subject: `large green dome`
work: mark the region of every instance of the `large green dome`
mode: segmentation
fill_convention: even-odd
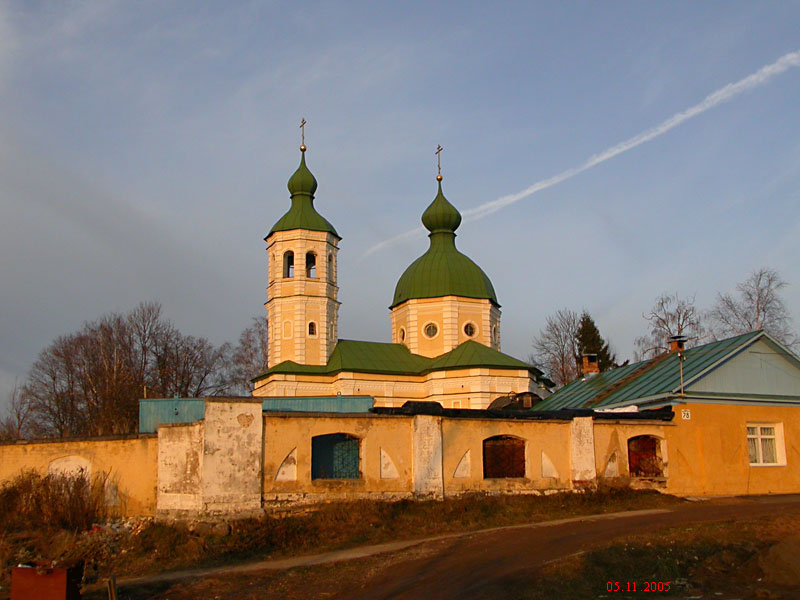
[[[329,232],[341,239],[332,224],[319,214],[316,210],[313,203],[314,197],[317,187],[317,182],[314,176],[307,167],[305,161],[305,145],[301,149],[301,159],[300,164],[295,172],[288,181],[288,187],[291,197],[291,208],[274,224],[267,237],[277,231],[284,231],[300,229]]]
[[[491,281],[478,265],[456,249],[455,242],[455,231],[461,223],[461,215],[443,195],[440,182],[437,196],[423,214],[422,222],[429,231],[430,246],[426,253],[412,263],[401,276],[396,287],[391,308],[411,299],[457,296],[482,299],[487,299],[499,306]]]

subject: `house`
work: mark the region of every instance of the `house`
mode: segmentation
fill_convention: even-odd
[[[659,357],[583,378],[564,387],[534,407],[537,412],[567,409],[591,409],[599,413],[642,412],[671,406],[677,415],[673,426],[665,428],[663,436],[623,437],[615,439],[595,433],[599,477],[615,477],[624,472],[633,477],[662,479],[664,489],[682,495],[706,495],[797,492],[800,486],[800,359],[762,330],[687,349],[679,342],[673,342],[672,352]]]

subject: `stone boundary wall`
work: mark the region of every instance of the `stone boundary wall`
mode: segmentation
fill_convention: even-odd
[[[50,472],[65,473],[75,472],[81,469],[87,474],[104,473],[108,476],[106,487],[106,502],[110,512],[122,516],[145,515],[155,514],[156,508],[157,462],[158,440],[155,435],[129,436],[64,440],[40,440],[0,445],[0,482],[9,481],[25,470],[34,470],[43,474]]]
[[[800,487],[800,444],[800,411],[790,407],[734,406],[686,403],[673,421],[583,416],[536,419],[474,414],[282,413],[262,411],[260,398],[206,399],[204,419],[195,423],[160,426],[158,434],[96,439],[46,440],[0,445],[0,483],[28,469],[46,472],[108,473],[107,503],[119,515],[242,516],[287,504],[353,499],[448,498],[471,492],[533,494],[592,488],[604,482],[644,485],[679,495],[704,495],[796,492]],[[782,423],[780,444],[785,446],[785,464],[749,466],[745,425],[750,422]],[[356,454],[346,476],[322,476],[313,456],[314,439],[337,438]],[[515,476],[485,477],[486,439],[504,440],[517,448]],[[657,475],[631,478],[629,440],[647,435],[661,469]]]

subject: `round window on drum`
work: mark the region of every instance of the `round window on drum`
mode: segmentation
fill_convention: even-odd
[[[434,322],[429,322],[423,327],[423,332],[426,337],[430,339],[435,338],[438,333],[438,327]]]

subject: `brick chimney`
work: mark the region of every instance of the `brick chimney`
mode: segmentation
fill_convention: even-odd
[[[670,351],[671,353],[683,351],[687,340],[686,336],[680,335],[676,335],[668,338]]]
[[[582,372],[584,378],[593,376],[599,374],[600,370],[599,369],[598,354],[587,353],[582,356]]]

